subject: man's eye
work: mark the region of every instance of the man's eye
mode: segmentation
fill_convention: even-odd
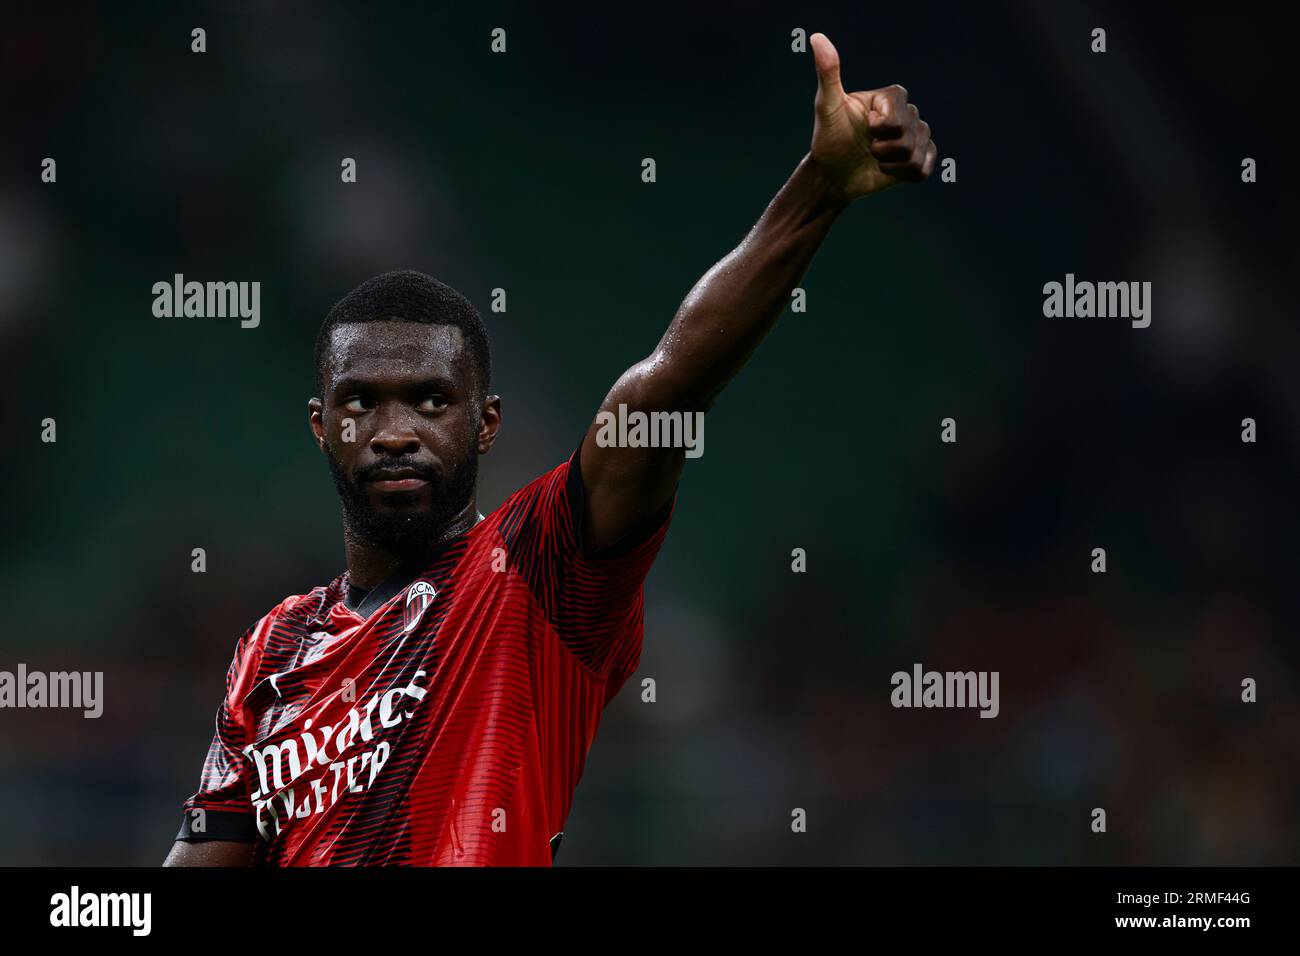
[[[445,409],[449,403],[445,396],[438,394],[427,397],[421,404],[420,411],[439,411]]]
[[[340,406],[344,411],[355,414],[366,410],[367,406],[365,401],[359,396],[353,396],[343,401]]]

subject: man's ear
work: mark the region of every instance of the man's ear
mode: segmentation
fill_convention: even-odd
[[[321,453],[327,453],[327,448],[322,413],[322,403],[320,399],[312,397],[308,402],[309,416],[309,425]]]
[[[484,402],[477,442],[477,450],[480,455],[486,454],[491,448],[495,441],[502,422],[500,397],[495,395],[487,395]]]

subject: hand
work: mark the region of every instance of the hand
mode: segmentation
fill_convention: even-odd
[[[930,176],[938,154],[927,123],[920,119],[916,106],[907,103],[907,91],[897,84],[881,89],[846,94],[840,82],[839,57],[835,47],[824,34],[814,33],[810,39],[818,78],[811,155],[824,174],[849,201],[882,190],[902,181],[923,181]]]

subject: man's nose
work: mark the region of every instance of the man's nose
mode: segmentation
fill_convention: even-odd
[[[399,408],[391,408],[387,410],[380,409],[377,427],[369,442],[373,453],[396,456],[417,452],[420,447],[420,439],[411,424],[408,416]]]

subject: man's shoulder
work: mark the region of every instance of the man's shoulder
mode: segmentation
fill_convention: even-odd
[[[339,574],[327,584],[317,586],[303,593],[292,594],[287,596],[256,620],[246,633],[245,638],[250,641],[263,642],[272,631],[287,628],[306,627],[324,623],[328,618],[331,608],[342,600],[346,583],[346,572]]]

